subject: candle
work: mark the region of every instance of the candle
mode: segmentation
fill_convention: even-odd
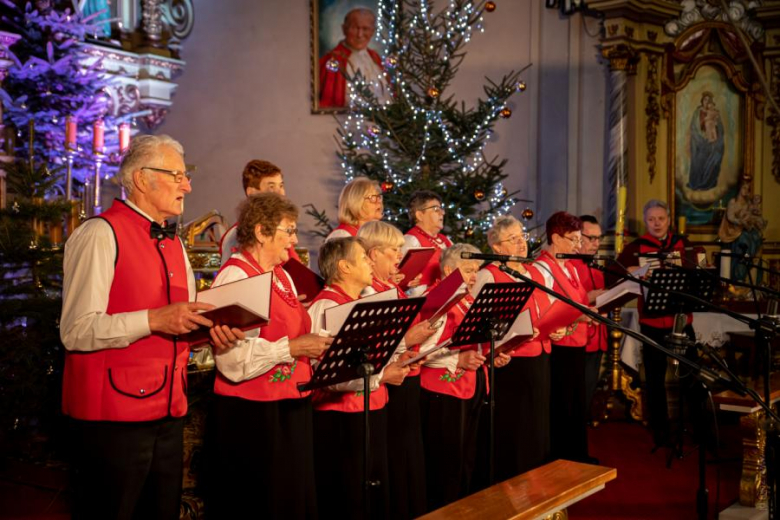
[[[723,278],[731,278],[731,257],[720,255],[720,276]],[[731,250],[726,249],[721,251],[721,253],[726,254],[730,254]]]
[[[678,228],[677,230],[680,235],[685,235],[686,231],[686,217],[684,216],[679,216],[678,219]]]
[[[73,116],[66,116],[65,141],[66,149],[71,150],[75,150],[77,147],[77,119]]]
[[[130,138],[130,125],[127,123],[121,123],[119,126],[119,152],[124,153],[129,146]]]
[[[104,150],[104,137],[105,127],[104,123],[102,119],[99,119],[94,122],[93,127],[93,154],[102,154]]]

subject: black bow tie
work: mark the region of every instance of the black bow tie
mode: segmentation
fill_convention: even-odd
[[[172,239],[176,236],[177,227],[176,223],[168,224],[170,225],[162,226],[156,222],[152,222],[150,229],[150,237],[154,239],[161,240],[165,237]]]

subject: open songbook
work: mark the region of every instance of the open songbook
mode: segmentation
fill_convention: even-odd
[[[436,253],[436,248],[432,247],[420,247],[416,248],[409,248],[399,264],[399,273],[405,276],[398,285],[405,291],[408,287],[409,283],[423,271],[431,258]]]
[[[462,275],[459,269],[455,269],[452,273],[433,288],[426,296],[426,300],[420,312],[421,319],[425,320],[429,320],[432,324],[438,322],[455,305],[469,293],[463,279]]]
[[[642,288],[639,283],[633,280],[624,280],[613,286],[601,295],[596,298],[595,305],[601,313],[608,312],[618,307],[620,307],[642,295]],[[639,278],[644,277],[651,268],[650,263],[633,272],[632,276]]]
[[[200,312],[202,316],[210,320],[216,325],[223,325],[244,330],[251,330],[267,324],[270,314],[270,302],[272,278],[272,272],[267,272],[260,275],[229,283],[199,292],[196,296],[196,301],[215,305],[214,309]],[[208,329],[201,328],[186,335],[186,339],[192,343],[209,340]]]
[[[345,321],[354,307],[358,304],[392,300],[398,298],[398,294],[396,288],[371,295],[343,304],[325,310],[325,329],[332,332],[340,330]]]
[[[303,296],[303,303],[311,302],[325,286],[325,281],[322,277],[294,258],[290,258],[282,267],[291,277],[299,296]]]

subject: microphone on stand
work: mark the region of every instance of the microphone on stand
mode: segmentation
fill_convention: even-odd
[[[691,341],[689,337],[685,334],[684,330],[687,324],[687,316],[682,313],[677,313],[675,316],[673,329],[671,333],[665,336],[665,340],[672,351],[679,355],[684,356]],[[674,367],[679,366],[679,360],[672,358],[671,362]]]
[[[692,247],[686,247],[681,250],[663,251],[646,252],[644,253],[638,252],[634,253],[634,257],[655,258],[666,258],[670,256],[680,255],[681,257],[683,251],[692,251],[696,248]]]
[[[746,253],[736,253],[724,251],[716,251],[712,253],[717,256],[732,258],[747,259],[751,260],[756,258]]]
[[[568,254],[558,253],[554,256],[558,259],[578,259],[586,261],[597,260],[612,260],[615,258],[610,255],[588,254]]]
[[[511,262],[524,263],[532,263],[536,261],[534,259],[525,257],[508,255],[490,254],[481,253],[461,252],[461,259],[470,259],[487,261],[491,262],[495,261],[503,263]]]

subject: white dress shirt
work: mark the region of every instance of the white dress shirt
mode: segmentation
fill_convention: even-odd
[[[260,327],[245,332],[246,339],[236,342],[235,346],[215,356],[216,365],[221,374],[231,381],[240,382],[254,378],[266,373],[280,363],[291,363],[296,360],[290,355],[289,338],[285,336],[275,341],[270,341],[260,337]],[[247,274],[241,267],[230,265],[221,270],[217,276],[212,286],[214,287],[249,278]],[[287,278],[293,291],[297,295],[294,284],[287,273],[283,269],[282,272]],[[242,254],[237,253],[232,256],[248,263]]]
[[[450,373],[455,374],[457,370],[460,350],[454,350],[444,347],[426,357],[424,365],[430,368],[446,368]],[[439,343],[447,322],[449,318],[446,314],[437,325],[437,331],[420,345],[420,351],[424,352],[432,348]]]
[[[151,334],[148,318],[148,310],[111,314],[107,314],[109,295],[114,276],[117,247],[113,230],[105,219],[94,218],[85,222],[75,230],[65,244],[63,268],[63,305],[60,326],[60,338],[68,351],[94,351],[109,348],[123,348],[138,340]],[[189,301],[194,301],[196,293],[194,274],[185,251],[184,256],[187,275]],[[126,204],[149,220],[154,220],[127,199]]]

